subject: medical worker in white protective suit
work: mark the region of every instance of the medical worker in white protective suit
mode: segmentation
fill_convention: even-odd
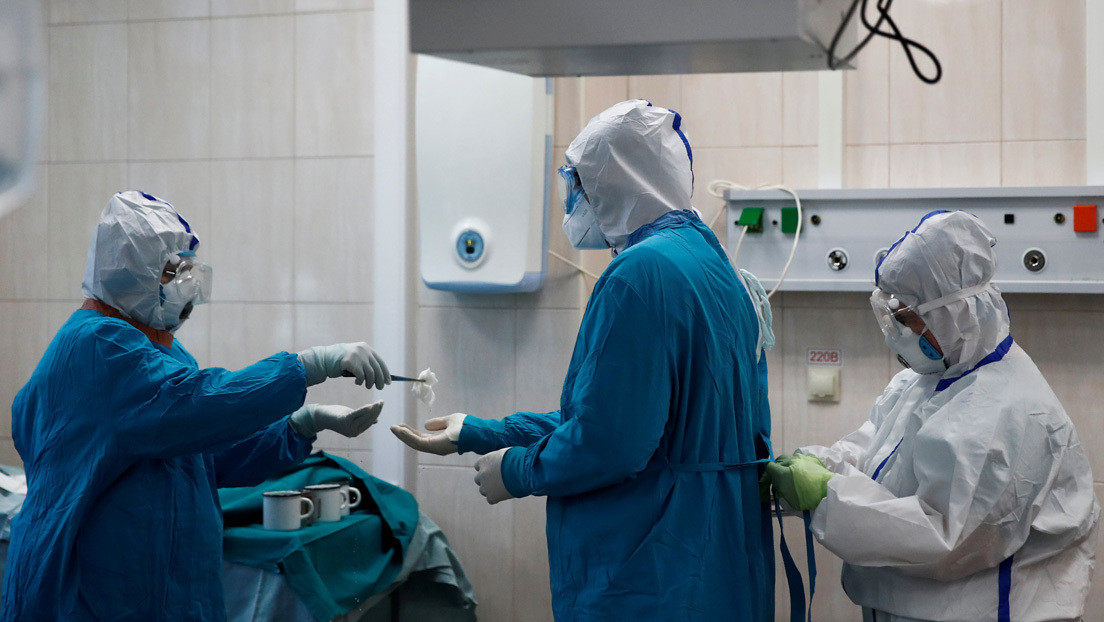
[[[200,368],[174,334],[196,306],[210,298],[211,268],[197,261],[198,237],[170,204],[142,192],[117,193],[103,210],[93,235],[82,289],[86,299],[59,330],[12,406],[13,440],[25,466],[29,491],[21,511],[12,522],[0,620],[225,620],[222,584],[222,522],[216,487],[254,485],[309,456],[317,432],[327,428],[350,438],[363,432],[379,418],[382,401],[355,409],[339,405],[303,405],[308,386],[348,373],[367,386],[381,388],[391,380],[383,360],[364,343],[314,347],[297,354],[279,352],[239,370]]]
[[[992,233],[975,217],[963,212],[934,212],[898,241],[877,268],[872,304],[888,345],[909,368],[897,374],[873,406],[869,421],[831,447],[807,446],[769,466],[768,477],[779,495],[800,509],[815,509],[811,529],[816,538],[845,562],[841,579],[849,597],[864,608],[864,620],[877,622],[928,620],[969,622],[1075,620],[1082,616],[1093,566],[1099,510],[1089,463],[1070,419],[1032,360],[1011,338],[1008,311],[997,288],[990,283],[995,267]]]

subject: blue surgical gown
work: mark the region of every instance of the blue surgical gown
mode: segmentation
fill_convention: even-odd
[[[87,309],[75,312],[56,335],[27,384],[18,393],[12,406],[14,442],[25,464],[29,490],[24,506],[13,522],[0,620],[225,620],[221,578],[222,523],[216,487],[254,484],[309,455],[311,442],[289,429],[285,416],[301,405],[306,395],[305,373],[295,354],[279,353],[236,372],[218,368],[199,369],[194,358],[176,341],[170,349],[156,344],[130,324]]]
[[[769,457],[769,420],[765,361],[758,350],[758,320],[751,301],[713,233],[692,213],[678,210],[636,231],[597,282],[582,320],[557,411],[543,414],[520,412],[499,421],[467,417],[458,442],[460,451],[486,452],[512,445],[501,465],[505,485],[514,496],[547,495],[547,531],[553,608],[557,621],[608,620],[773,620],[774,595],[773,540],[769,513],[759,500],[757,460]]]

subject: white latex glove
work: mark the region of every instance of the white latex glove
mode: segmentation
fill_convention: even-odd
[[[356,379],[356,384],[363,384],[368,388],[374,385],[376,389],[381,389],[386,385],[391,383],[391,377],[387,366],[381,357],[370,348],[367,343],[360,342],[311,347],[298,353],[297,355],[306,372],[306,386],[318,384],[329,378],[339,377],[347,373]]]
[[[295,431],[306,438],[315,438],[319,431],[328,429],[350,438],[358,436],[376,422],[382,410],[383,402],[380,401],[354,409],[341,405],[329,405],[307,404],[290,416],[289,423]]]
[[[505,487],[501,471],[501,466],[504,454],[511,448],[503,448],[485,455],[478,459],[475,464],[476,473],[474,480],[479,487],[479,492],[486,498],[488,503],[492,505],[505,500],[514,498]]]
[[[458,453],[457,443],[464,421],[467,415],[463,413],[454,413],[447,416],[430,419],[425,425],[426,430],[433,432],[427,434],[405,424],[393,425],[390,429],[394,435],[411,448],[419,451],[443,456]]]

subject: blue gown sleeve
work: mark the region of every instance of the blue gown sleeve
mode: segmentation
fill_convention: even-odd
[[[643,470],[659,445],[667,421],[673,386],[677,382],[665,343],[664,327],[654,315],[650,306],[627,281],[615,275],[608,278],[596,289],[582,323],[576,347],[585,350],[575,355],[567,377],[574,378],[570,393],[561,404],[564,421],[546,436],[526,448],[514,448],[506,453],[502,465],[504,483],[513,496],[538,495],[561,496],[579,494],[622,481]]]
[[[217,487],[228,487],[254,486],[307,458],[310,454],[313,442],[294,431],[288,423],[288,418],[284,417],[248,437],[212,453]]]
[[[144,335],[120,320],[97,323],[89,346],[95,350],[86,360],[97,361],[80,379],[89,394],[100,394],[108,412],[98,412],[99,425],[113,426],[111,438],[125,454],[141,457],[160,458],[203,452],[244,438],[291,413],[303,403],[306,395],[305,371],[295,354],[281,352],[237,371],[215,368],[198,369],[178,360],[150,342]]]
[[[549,433],[559,425],[561,417],[559,410],[545,413],[518,412],[501,420],[483,419],[469,415],[465,419],[457,444],[459,453],[472,452],[484,454],[506,447],[527,446],[535,442]]]

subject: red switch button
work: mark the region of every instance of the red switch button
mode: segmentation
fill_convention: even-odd
[[[1073,228],[1075,232],[1096,232],[1098,229],[1098,213],[1096,205],[1075,205],[1074,208]]]

